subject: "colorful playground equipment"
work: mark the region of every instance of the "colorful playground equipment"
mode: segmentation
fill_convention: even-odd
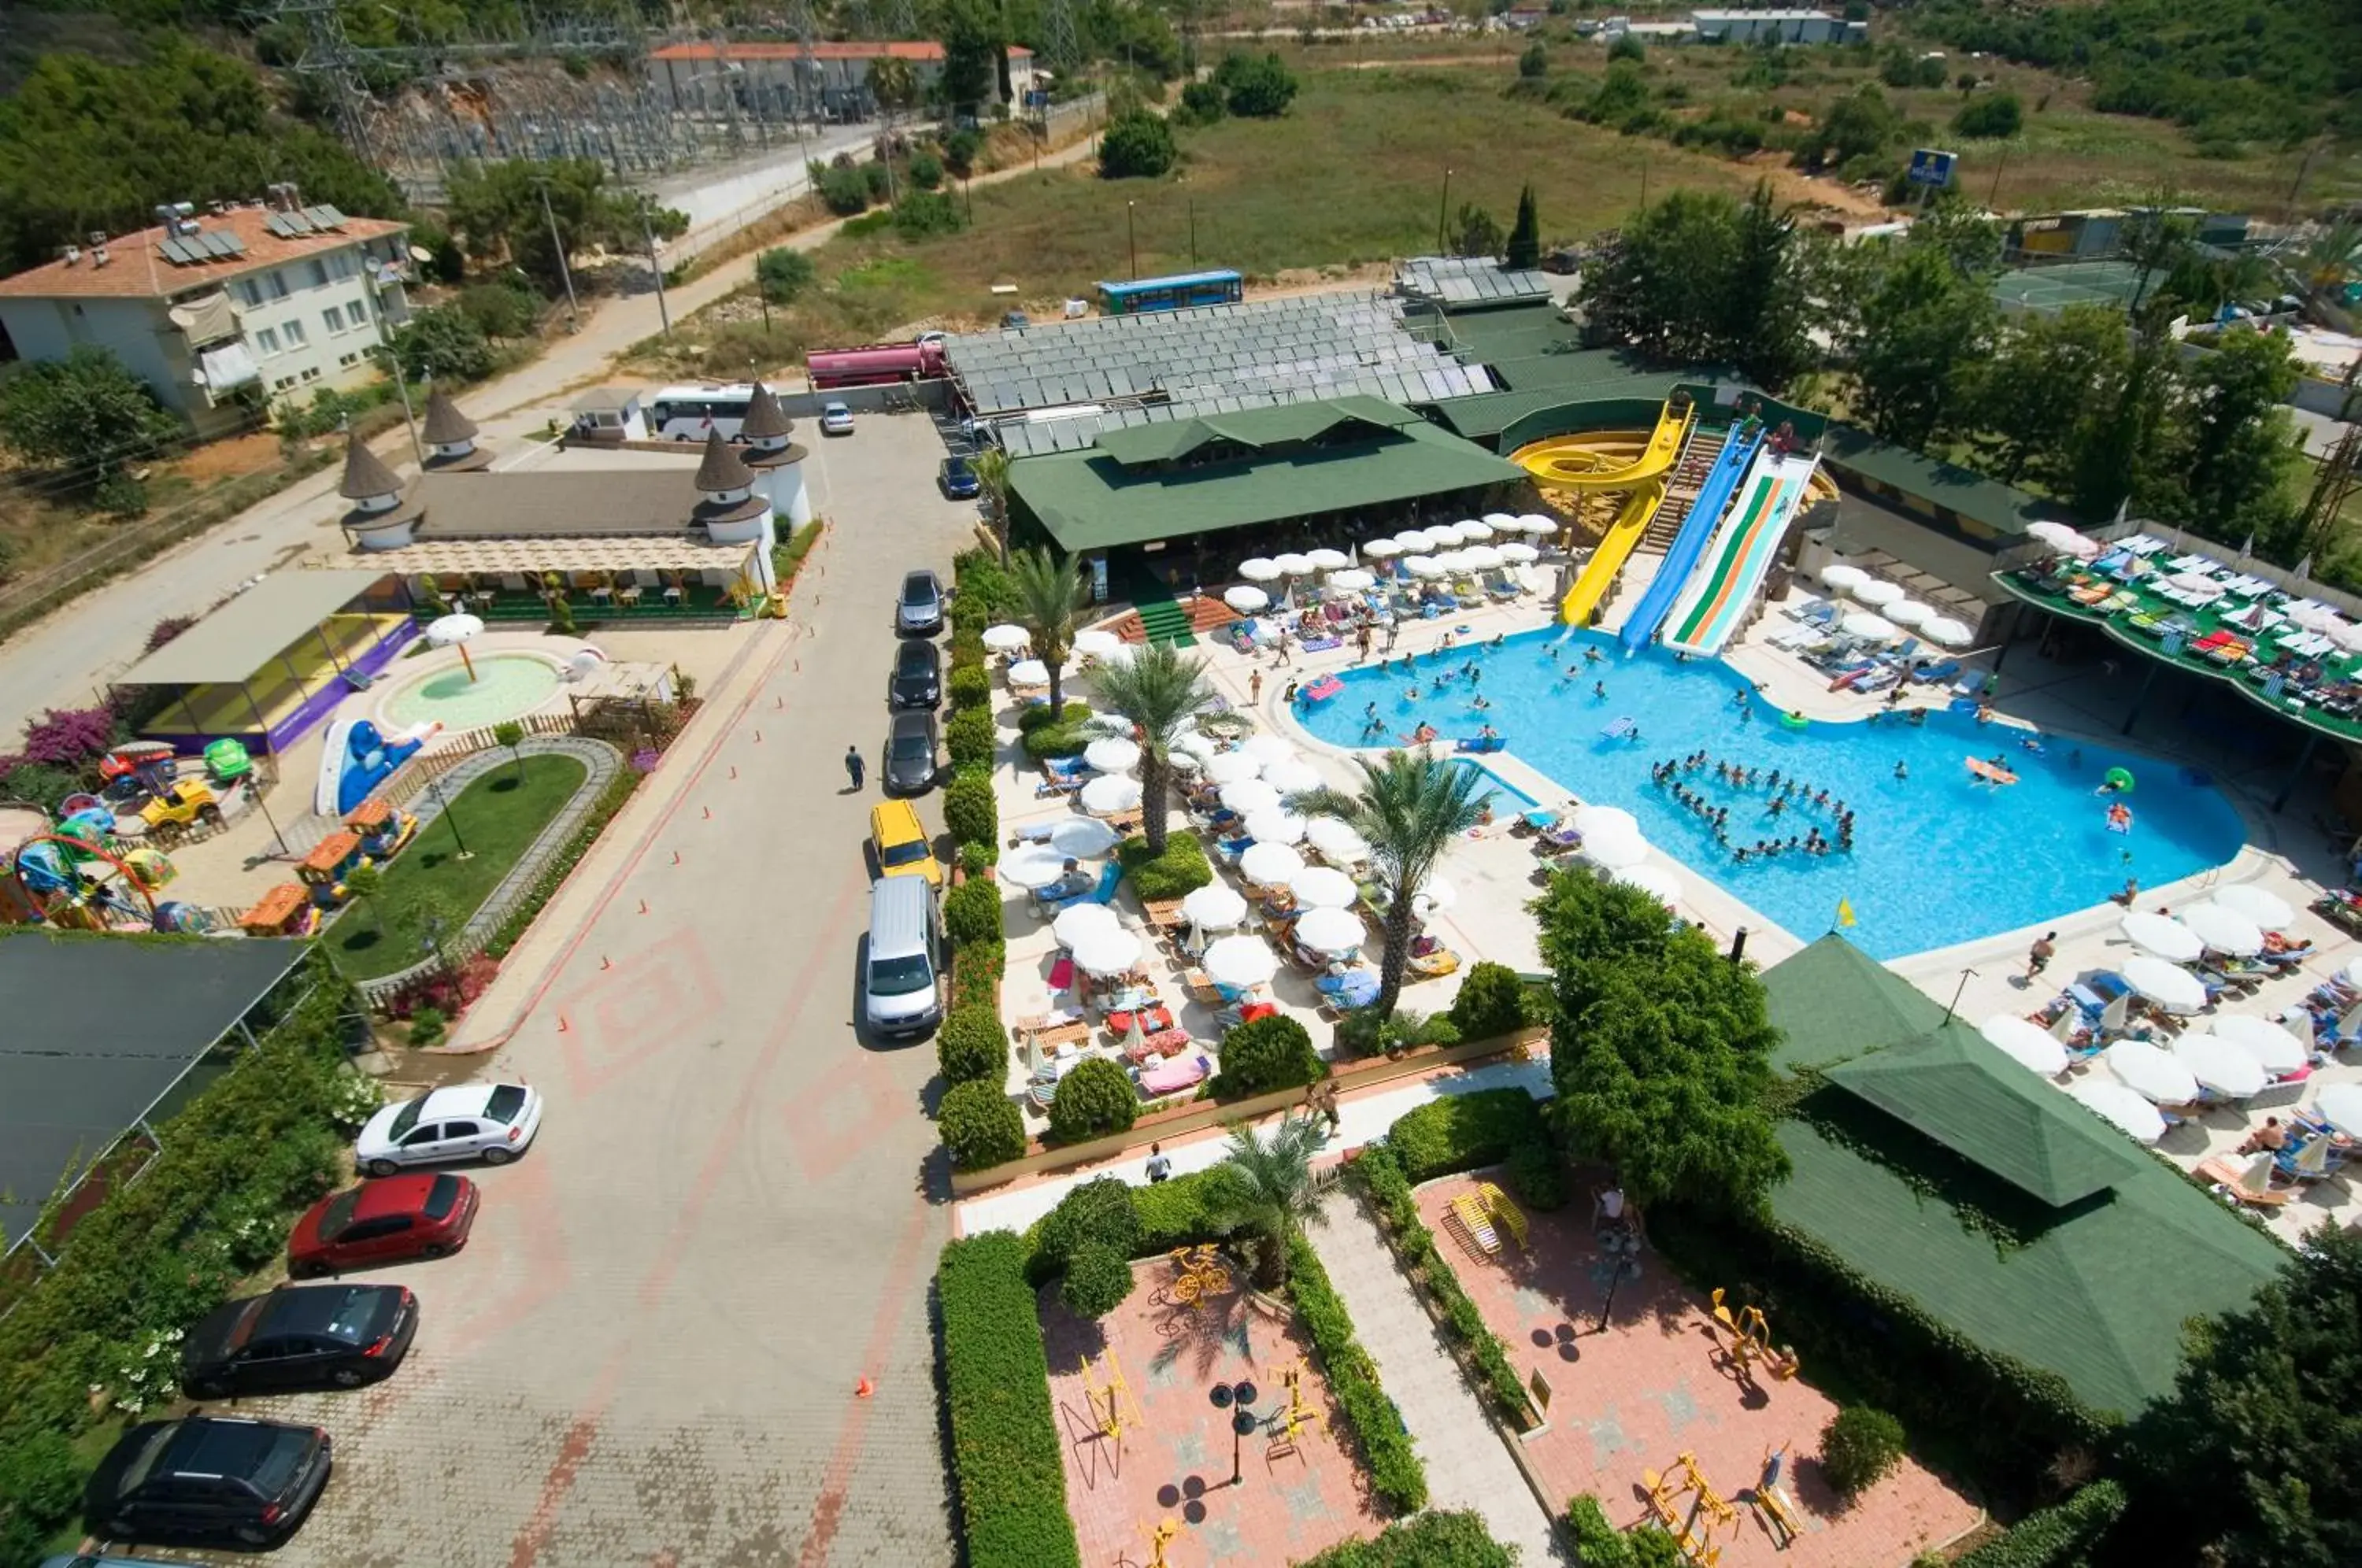
[[[172,780],[141,805],[137,813],[148,834],[168,844],[195,824],[215,825],[222,821],[221,801],[208,782],[201,777],[191,777]]]
[[[1618,635],[1627,653],[1643,647],[1654,636],[1689,582],[1699,558],[1720,524],[1734,493],[1761,440],[1760,422],[1749,418],[1728,424],[1725,414],[1714,425],[1695,424],[1667,485],[1693,469],[1693,461],[1712,455],[1664,558]]]
[[[298,878],[310,890],[313,902],[323,911],[339,908],[349,898],[346,878],[357,868],[379,864],[397,854],[416,834],[418,823],[414,815],[393,810],[380,799],[360,801],[345,814],[341,830],[327,835],[307,854],[297,868]]]
[[[308,936],[317,930],[321,911],[312,900],[309,889],[303,883],[274,884],[237,920],[241,934],[258,937]]]
[[[1760,1308],[1750,1305],[1734,1312],[1726,1301],[1726,1288],[1717,1286],[1712,1293],[1712,1330],[1716,1342],[1716,1353],[1726,1356],[1742,1375],[1751,1380],[1754,1369],[1759,1364],[1776,1381],[1792,1379],[1799,1369],[1799,1359],[1792,1347],[1774,1347],[1768,1331],[1768,1322]]]
[[[1693,1453],[1684,1450],[1664,1474],[1644,1469],[1642,1480],[1654,1516],[1676,1540],[1684,1554],[1701,1568],[1716,1568],[1724,1548],[1714,1540],[1715,1531],[1727,1528],[1736,1537],[1738,1512],[1734,1505],[1716,1492],[1699,1470]]]
[[[1748,1499],[1763,1518],[1777,1547],[1784,1551],[1786,1545],[1803,1533],[1794,1501],[1782,1485],[1787,1452],[1784,1446],[1778,1450],[1768,1450],[1757,1484]]]
[[[1091,1359],[1087,1355],[1079,1358],[1088,1421],[1098,1433],[1120,1446],[1127,1423],[1145,1426],[1145,1419],[1131,1393],[1111,1344],[1103,1353],[1105,1380],[1095,1377]]]
[[[346,813],[342,826],[360,838],[363,851],[372,861],[381,863],[391,858],[409,843],[419,828],[416,815],[400,812],[380,798],[372,797]]]
[[[1152,1557],[1145,1568],[1175,1568],[1166,1556],[1166,1548],[1179,1532],[1179,1525],[1172,1518],[1165,1518],[1145,1531],[1152,1545]]]
[[[1176,1248],[1169,1254],[1177,1271],[1168,1291],[1175,1302],[1191,1307],[1193,1311],[1229,1289],[1231,1276],[1212,1245],[1201,1243],[1198,1246]]]
[[[1446,1209],[1445,1226],[1473,1255],[1497,1257],[1502,1250],[1502,1237],[1505,1232],[1522,1251],[1527,1245],[1528,1227],[1525,1216],[1496,1185],[1481,1182],[1474,1189],[1453,1198]]]
[[[68,929],[105,931],[182,929],[161,920],[153,893],[172,880],[175,871],[167,856],[153,849],[135,848],[119,852],[87,821],[68,821],[50,833],[32,835],[13,848],[0,864],[0,880],[9,887],[5,907],[15,919]]]
[[[1726,518],[1718,497],[1706,568],[1692,572],[1683,562],[1680,575],[1685,579],[1661,638],[1667,647],[1699,657],[1717,656],[1738,628],[1763,585],[1794,518],[1807,500],[1818,462],[1815,456],[1779,449],[1781,443],[1760,444]],[[1635,626],[1627,624],[1624,641],[1631,647]],[[1675,562],[1669,555],[1665,570],[1672,574]]]
[[[1667,477],[1690,429],[1693,412],[1685,396],[1665,403],[1657,425],[1637,458],[1620,463],[1610,457],[1612,439],[1595,436],[1569,436],[1537,442],[1519,448],[1512,457],[1546,490],[1582,495],[1624,492],[1626,499],[1611,525],[1561,604],[1561,619],[1573,625],[1587,624],[1644,535],[1663,497]]]
[[[423,724],[400,740],[388,742],[370,720],[337,720],[331,723],[325,739],[314,809],[318,814],[341,816],[360,804],[442,728],[439,723]]]

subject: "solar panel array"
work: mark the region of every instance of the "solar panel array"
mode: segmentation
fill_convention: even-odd
[[[266,226],[270,232],[283,238],[302,238],[317,233],[339,231],[346,221],[344,215],[333,205],[319,204],[288,211],[274,211],[266,217]]]
[[[245,254],[243,241],[234,233],[217,230],[198,231],[160,240],[157,249],[174,265],[208,265],[217,261],[240,258]]]
[[[1446,306],[1467,304],[1540,301],[1550,296],[1548,276],[1537,271],[1506,269],[1487,259],[1428,257],[1407,260],[1397,273],[1397,288],[1411,297]]]
[[[979,421],[999,423],[999,434],[1012,457],[1089,447],[1099,429],[1356,393],[1403,403],[1427,402],[1495,390],[1483,368],[1463,366],[1435,344],[1415,337],[1405,326],[1401,302],[1371,293],[1252,303],[1139,315],[1108,316],[950,337],[946,350],[949,367]],[[1010,416],[1079,404],[1114,405],[1068,418],[1026,424]]]

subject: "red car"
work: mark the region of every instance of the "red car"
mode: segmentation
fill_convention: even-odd
[[[375,1180],[322,1199],[297,1222],[289,1241],[289,1273],[298,1279],[347,1269],[365,1268],[415,1257],[440,1257],[463,1247],[480,1207],[480,1188],[468,1177],[451,1174],[418,1174]]]

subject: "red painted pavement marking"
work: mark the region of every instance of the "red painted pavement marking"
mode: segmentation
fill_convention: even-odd
[[[696,927],[684,927],[668,938],[627,955],[622,964],[607,969],[572,996],[568,1006],[577,1020],[587,1018],[598,1027],[587,1032],[579,1022],[569,1033],[564,1055],[577,1098],[586,1098],[610,1086],[646,1059],[668,1049],[713,1015],[719,1007],[720,988],[704,943]]]
[[[853,1156],[866,1147],[879,1130],[912,1114],[909,1096],[891,1077],[877,1054],[863,1051],[859,1066],[832,1077],[816,1093],[801,1096],[783,1109],[782,1121],[795,1141],[795,1151],[808,1183],[816,1185],[837,1173]],[[867,1113],[854,1121],[849,1113],[864,1108]],[[855,1105],[842,1103],[849,1097],[860,1097]]]
[[[752,1121],[752,1108],[762,1082],[783,1051],[823,971],[842,960],[842,953],[817,944],[782,999],[778,1026],[746,1072],[733,1111],[711,1146],[638,1295],[643,1309],[654,1305],[677,1272],[690,1236],[733,1161]],[[629,1347],[627,1334],[609,1353],[545,1482],[535,1511],[513,1543],[511,1568],[533,1568],[612,1398]],[[826,926],[842,924],[866,881],[857,867],[850,870],[830,911]]]

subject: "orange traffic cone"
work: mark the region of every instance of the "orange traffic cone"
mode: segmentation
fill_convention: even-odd
[[[874,1385],[871,1379],[865,1375],[857,1380],[855,1394],[856,1398],[868,1398],[874,1394]]]

